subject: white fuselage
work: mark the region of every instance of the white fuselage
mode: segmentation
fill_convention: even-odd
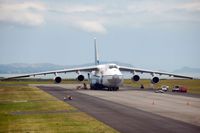
[[[94,86],[102,88],[106,88],[104,87],[111,88],[116,88],[123,84],[123,76],[120,70],[119,71],[119,67],[115,64],[107,64],[105,65],[98,65],[98,70],[96,71],[92,71],[91,75],[90,76],[90,83],[93,87]]]

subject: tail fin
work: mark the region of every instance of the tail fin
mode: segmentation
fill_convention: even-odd
[[[96,38],[94,38],[94,42],[95,54],[95,65],[98,65],[99,64],[99,60],[97,48],[96,42]]]

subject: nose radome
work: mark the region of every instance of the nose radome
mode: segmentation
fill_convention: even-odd
[[[112,79],[119,79],[119,76],[118,75],[114,75],[113,74]]]
[[[119,84],[120,83],[122,79],[120,79],[119,75],[113,75],[109,80],[108,78],[109,83],[114,84]]]

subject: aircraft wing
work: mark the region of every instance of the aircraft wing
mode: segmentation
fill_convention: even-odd
[[[3,80],[18,78],[21,78],[34,76],[43,75],[52,74],[57,75],[59,73],[75,72],[82,72],[80,71],[86,72],[90,72],[94,70],[95,70],[99,69],[95,66],[87,66],[89,67],[85,67],[75,68],[65,69],[59,70],[49,71],[34,73],[27,74],[16,76],[5,78]]]
[[[156,71],[148,70],[136,68],[128,67],[121,66],[118,68],[122,71],[125,71],[134,73],[137,72],[144,73],[148,73],[152,75],[153,77],[155,74],[162,75],[167,75],[171,77],[171,76],[179,78],[182,78],[193,79],[193,77],[181,75],[171,73]]]

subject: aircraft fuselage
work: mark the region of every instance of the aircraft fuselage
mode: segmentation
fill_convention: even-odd
[[[98,70],[96,71],[92,71],[89,78],[91,88],[95,89],[98,88],[98,89],[101,88],[116,89],[116,91],[119,87],[119,86],[123,84],[123,76],[120,70],[119,71],[119,67],[115,64],[107,64],[105,65],[98,65]]]

